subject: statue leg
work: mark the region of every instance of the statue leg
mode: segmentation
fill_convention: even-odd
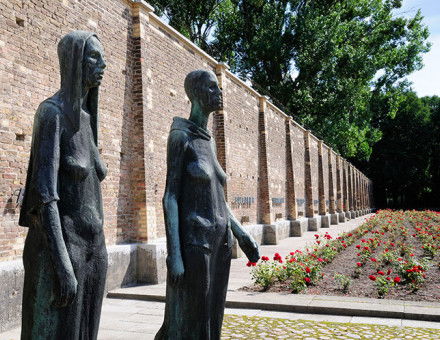
[[[232,253],[232,249],[222,243],[218,249],[218,253],[213,258],[213,266],[214,271],[212,279],[212,300],[211,304],[212,308],[210,312],[211,316],[210,323],[211,340],[220,340],[226,298],[230,268]]]
[[[25,272],[22,309],[22,321],[21,340],[46,339],[56,339],[56,333],[59,322],[59,311],[52,307],[55,277],[46,240],[38,226],[34,226],[29,229],[26,239],[23,255],[23,260]]]

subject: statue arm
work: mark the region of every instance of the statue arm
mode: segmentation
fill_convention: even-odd
[[[57,291],[54,305],[58,307],[63,307],[71,303],[76,295],[77,283],[72,264],[63,237],[57,202],[59,199],[57,190],[58,184],[58,175],[60,159],[60,142],[61,130],[59,109],[46,103],[41,106],[37,116],[38,117],[36,130],[34,135],[36,151],[34,150],[35,157],[33,166],[34,172],[33,181],[30,185],[34,185],[38,194],[38,200],[40,204],[40,210],[43,229],[46,234],[49,251],[54,268],[56,276],[58,282],[55,285]]]
[[[163,206],[165,217],[165,222],[167,242],[167,249],[168,253],[167,260],[167,264],[168,272],[172,282],[177,282],[183,277],[184,271],[184,267],[181,250],[179,231],[179,215],[178,202],[180,190],[184,155],[187,137],[183,131],[176,130],[171,132],[168,139],[167,152],[167,176],[165,192],[163,199]]]
[[[252,237],[242,226],[240,222],[236,219],[228,205],[228,215],[231,228],[232,232],[236,238],[240,247],[246,255],[250,262],[256,262],[260,259],[258,245]]]

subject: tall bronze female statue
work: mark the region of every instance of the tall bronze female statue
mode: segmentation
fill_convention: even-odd
[[[21,340],[35,339],[72,340],[97,338],[107,267],[107,255],[103,230],[103,214],[100,182],[106,177],[106,169],[100,160],[97,144],[98,89],[106,66],[101,45],[96,35],[90,32],[74,31],[63,37],[58,46],[61,77],[61,89],[54,95],[41,103],[35,115],[31,152],[24,198],[19,223],[29,228],[23,255],[25,273]]]
[[[217,161],[214,140],[207,129],[209,114],[222,108],[222,94],[215,75],[211,72],[198,70],[188,74],[185,80],[185,90],[192,104],[191,111],[189,119],[174,117],[168,141],[167,158],[167,177],[165,193],[163,200],[167,238],[167,266],[168,270],[165,315],[164,322],[155,339],[180,340],[215,340],[220,339],[231,259],[232,232],[250,261],[257,262],[259,258],[258,247],[256,243],[233,216],[225,201],[224,190],[226,175]]]

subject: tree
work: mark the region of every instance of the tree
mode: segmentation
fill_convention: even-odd
[[[381,123],[396,113],[408,84],[404,79],[410,73],[422,67],[421,55],[429,50],[428,31],[422,22],[423,17],[419,11],[413,18],[400,17],[394,13],[401,5],[402,0],[212,0],[202,1],[152,0],[153,4],[160,15],[167,16],[171,25],[187,36],[209,53],[230,65],[232,71],[253,83],[254,87],[262,93],[270,96],[274,102],[331,145],[344,156],[367,160],[372,152],[372,147],[382,136]]]
[[[172,26],[203,49],[209,52],[209,47],[208,40],[212,29],[216,24],[216,15],[223,10],[221,5],[226,1],[222,0],[187,0],[183,1],[179,0],[150,0],[149,3],[154,7],[155,11],[158,15],[166,17],[170,25]]]
[[[425,98],[420,100],[414,92],[404,92],[402,96],[402,101],[394,117],[387,117],[382,123],[383,138],[373,147],[372,157],[367,165],[369,175],[373,179],[377,197],[376,202],[379,207],[416,208],[430,206],[430,199],[432,188],[432,161],[435,132],[432,128],[433,111],[429,104],[431,103],[438,109],[440,103],[438,99],[434,100]]]
[[[421,54],[430,48],[426,41],[429,31],[423,26],[420,11],[411,19],[393,16],[393,11],[401,6],[400,0],[297,0],[293,1],[271,0],[242,0],[233,2],[232,10],[220,17],[212,45],[222,52],[218,57],[226,59],[234,71],[256,83],[289,110],[294,117],[310,128],[345,156],[367,159],[371,153],[371,148],[381,137],[380,127],[373,124],[386,116],[395,114],[402,91],[408,84],[401,79],[421,66]],[[373,107],[378,99],[388,103],[389,111],[375,111]],[[294,71],[297,75],[292,77]]]

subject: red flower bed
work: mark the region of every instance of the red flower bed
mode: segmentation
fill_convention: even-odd
[[[315,235],[315,243],[305,251],[295,250],[283,258],[280,254],[276,253],[273,260],[265,257],[252,269],[252,275],[255,285],[247,289],[277,291],[288,290],[294,293],[363,296],[413,300],[439,301],[440,294],[440,213],[429,211],[418,212],[414,211],[393,211],[385,210],[379,212],[365,223],[351,233],[343,233],[334,239],[328,234],[323,236]]]

